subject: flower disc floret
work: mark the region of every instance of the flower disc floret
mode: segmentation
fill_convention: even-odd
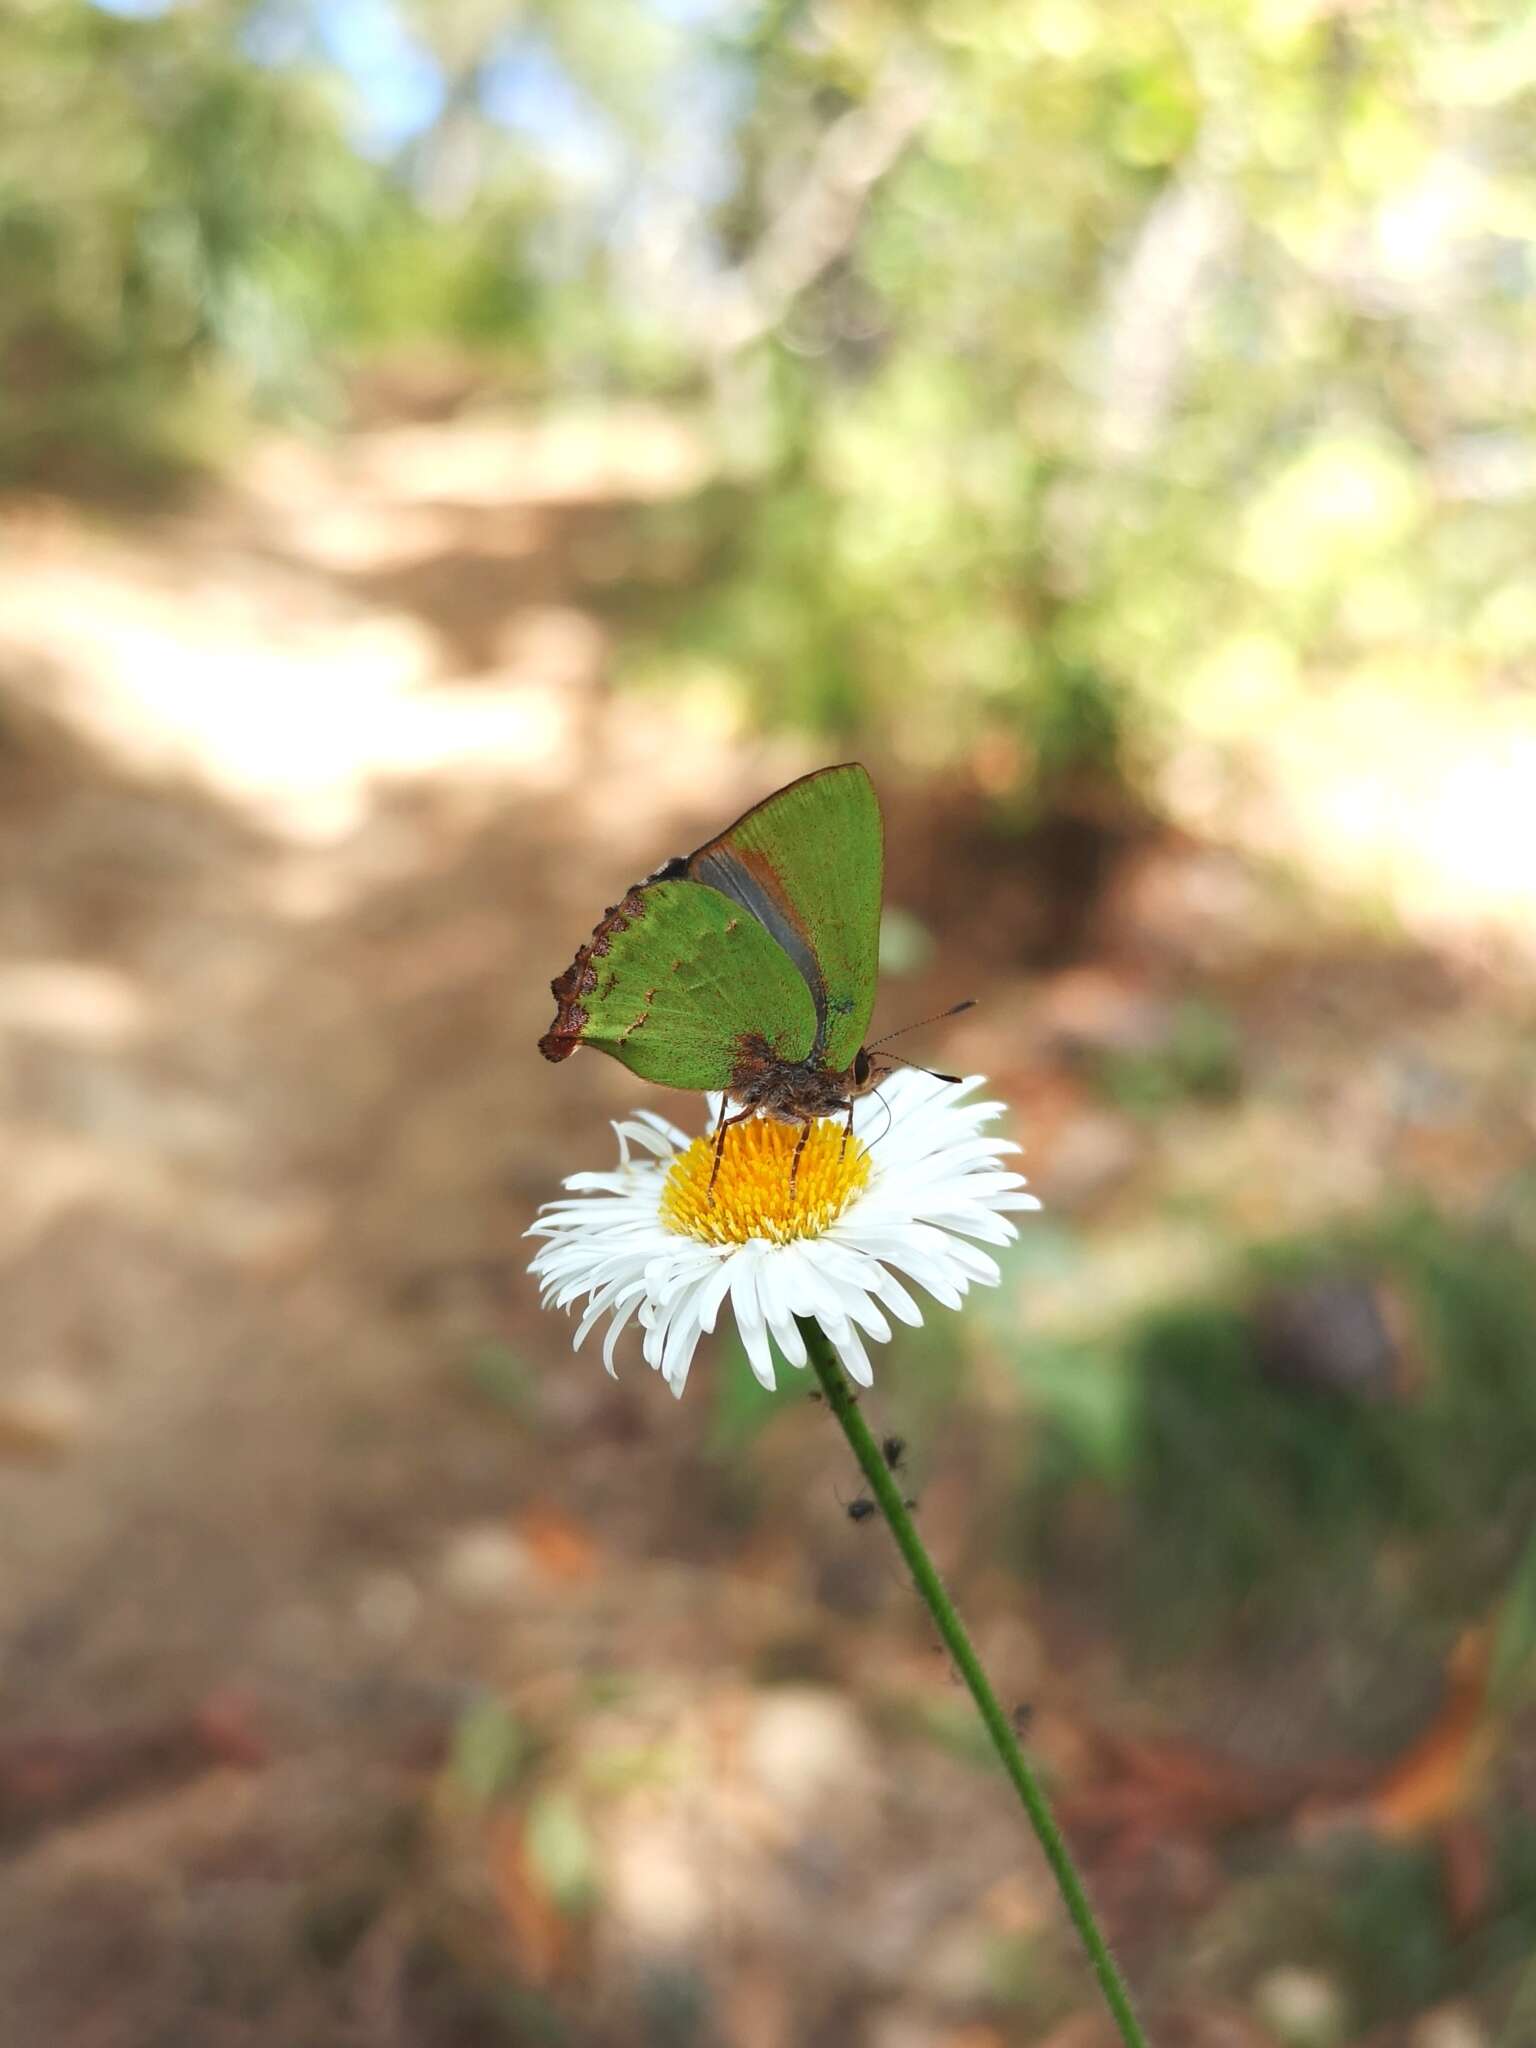
[[[668,1167],[659,1206],[663,1220],[674,1231],[714,1246],[742,1245],[757,1239],[776,1244],[821,1236],[870,1182],[870,1158],[859,1138],[848,1136],[841,1120],[820,1120],[805,1131],[797,1167],[795,1157],[802,1135],[801,1127],[762,1119],[753,1119],[727,1127],[722,1138],[718,1173],[715,1169],[715,1138],[700,1135]]]

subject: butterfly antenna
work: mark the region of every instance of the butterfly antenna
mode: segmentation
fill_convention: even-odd
[[[968,998],[954,1004],[948,1008],[927,1018],[915,1021],[883,1036],[865,1047],[866,1052],[871,1052],[891,1039],[928,1024],[950,1018],[977,1006],[978,999]]]
[[[906,1059],[899,1055],[886,1054],[882,1056],[884,1060],[905,1065],[914,1070],[923,1072],[941,1082],[957,1085],[961,1083],[964,1077],[942,1073]]]

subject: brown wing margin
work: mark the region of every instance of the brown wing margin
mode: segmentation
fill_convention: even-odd
[[[548,1032],[538,1040],[538,1050],[554,1064],[569,1057],[577,1048],[589,1019],[581,999],[596,989],[597,971],[592,962],[606,955],[612,938],[644,913],[643,884],[631,888],[619,904],[608,908],[587,942],[579,948],[572,964],[549,985],[557,1004],[557,1014]]]

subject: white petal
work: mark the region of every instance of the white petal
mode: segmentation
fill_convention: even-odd
[[[797,1291],[793,1269],[793,1246],[774,1246],[764,1254],[758,1268],[758,1296],[768,1332],[787,1358],[798,1348],[801,1354],[799,1362],[805,1364],[805,1351],[795,1323]]]
[[[681,1304],[669,1330],[660,1368],[663,1377],[676,1396],[681,1394],[701,1332],[698,1316],[699,1295],[695,1292]]]
[[[593,1294],[573,1338],[572,1347],[573,1351],[579,1350],[587,1335],[595,1324],[612,1306],[622,1289],[622,1282],[615,1281]]]
[[[859,1293],[846,1298],[845,1303],[849,1319],[875,1342],[887,1343],[892,1335],[891,1324],[868,1294]]]
[[[811,1316],[817,1311],[818,1295],[814,1275],[808,1271],[809,1244],[802,1240],[775,1246],[765,1262],[770,1278],[771,1291],[767,1299],[778,1308],[780,1314],[791,1319],[796,1315]]]
[[[813,1304],[812,1312],[830,1333],[829,1322],[855,1322],[879,1342],[889,1341],[890,1325],[871,1300],[867,1277],[870,1268],[821,1238],[802,1247],[804,1273]]]
[[[731,1300],[741,1338],[755,1376],[767,1390],[773,1391],[776,1384],[764,1313],[758,1294],[757,1269],[768,1247],[755,1240],[744,1247],[732,1263]]]
[[[945,1307],[960,1307],[964,1289],[946,1257],[935,1256],[919,1238],[915,1230],[887,1229],[847,1236],[860,1249],[915,1281]]]
[[[640,1112],[634,1120],[614,1121],[612,1126],[619,1140],[622,1164],[634,1171],[645,1171],[642,1163],[632,1161],[630,1150],[632,1145],[656,1159],[669,1162],[677,1149],[671,1127],[645,1112]]]
[[[787,1362],[794,1368],[803,1369],[808,1365],[808,1353],[804,1338],[793,1314],[787,1314],[771,1325],[772,1334]]]
[[[654,1303],[648,1299],[642,1308],[641,1321],[644,1329],[643,1356],[646,1364],[654,1370],[659,1368],[671,1319],[664,1311],[659,1311]]]
[[[716,1260],[715,1269],[700,1282],[698,1303],[701,1329],[705,1334],[713,1333],[720,1307],[729,1291],[731,1283],[731,1265],[736,1253],[728,1253]]]
[[[997,1262],[988,1254],[977,1249],[961,1238],[934,1230],[932,1235],[943,1247],[943,1254],[972,1281],[992,1287],[1000,1283],[1001,1274]]]
[[[678,1152],[686,1149],[693,1140],[655,1111],[642,1110],[636,1113],[636,1119],[665,1141],[667,1152]]]
[[[618,1338],[644,1297],[636,1293],[617,1306],[604,1340],[603,1357],[605,1368],[611,1377],[617,1377],[614,1359],[614,1353]]]
[[[878,1299],[901,1321],[910,1327],[921,1327],[923,1320],[922,1309],[896,1277],[876,1259],[870,1258],[864,1261],[869,1270],[868,1284],[871,1294]]]
[[[976,1205],[957,1205],[949,1209],[937,1210],[925,1207],[921,1214],[921,1220],[932,1227],[977,1239],[985,1243],[1000,1246],[1011,1244],[1017,1237],[1017,1227],[1010,1221]]]
[[[873,1371],[859,1336],[850,1323],[844,1321],[838,1329],[826,1332],[850,1376],[862,1387],[873,1386]]]

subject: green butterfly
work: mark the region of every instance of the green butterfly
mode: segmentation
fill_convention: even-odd
[[[681,1089],[719,1092],[741,1106],[729,1117],[722,1099],[716,1158],[727,1126],[757,1113],[804,1126],[794,1164],[815,1119],[843,1112],[851,1131],[853,1101],[875,1078],[865,1041],[875,997],[883,875],[883,823],[873,784],[861,764],[822,768],[775,792],[689,856],[672,858],[607,911],[569,968],[550,985],[559,1009],[539,1048],[550,1061],[564,1060],[581,1044],[606,1052],[642,1078]]]

